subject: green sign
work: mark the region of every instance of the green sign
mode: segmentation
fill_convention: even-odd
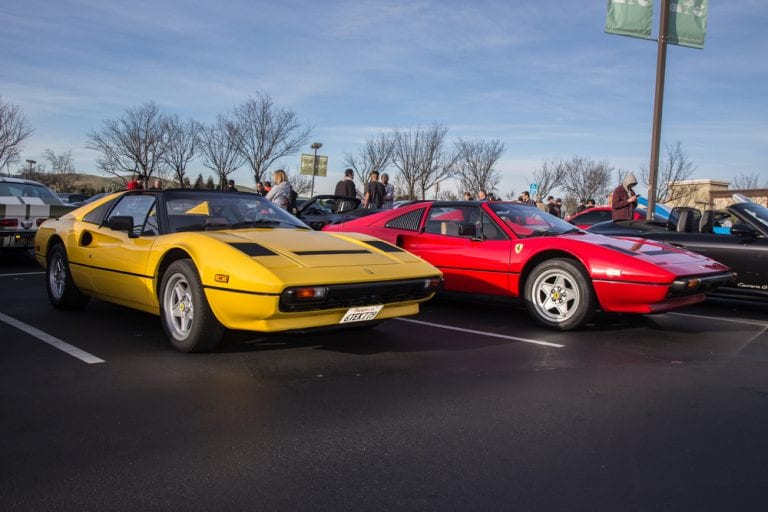
[[[652,11],[653,4],[652,0],[608,0],[608,8],[605,31],[614,34],[649,39],[651,31]]]
[[[325,177],[327,176],[327,169],[328,157],[318,155],[317,160],[316,173],[315,170],[315,166],[314,155],[310,154],[302,154],[301,159],[300,174],[305,175],[313,175]]]
[[[668,43],[694,48],[702,49],[705,37],[708,6],[707,0],[690,0],[686,2],[673,2],[670,6],[668,25]]]

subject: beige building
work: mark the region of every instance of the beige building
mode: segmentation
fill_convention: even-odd
[[[671,195],[680,199],[666,203],[670,206],[691,206],[701,210],[710,209],[722,209],[733,202],[733,195],[738,193],[757,203],[768,206],[768,189],[733,190],[729,189],[730,181],[703,179],[701,180],[689,180],[670,183]]]

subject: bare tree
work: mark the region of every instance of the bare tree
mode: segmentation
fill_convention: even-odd
[[[202,127],[200,131],[200,147],[203,165],[215,172],[222,186],[226,185],[227,177],[238,169],[246,162],[237,149],[237,145],[232,133],[233,123],[224,116],[219,115],[216,122],[212,125]]]
[[[533,178],[529,181],[536,184],[538,188],[538,198],[532,198],[537,200],[537,201],[550,195],[552,191],[558,188],[562,185],[563,180],[566,170],[565,162],[560,160],[552,159],[553,160],[543,162],[539,170],[534,171]]]
[[[173,174],[175,180],[181,188],[185,187],[185,183],[189,181],[186,175],[186,168],[190,161],[198,156],[200,139],[201,124],[195,120],[189,119],[183,122],[176,114],[165,117],[166,130],[168,139],[168,148],[166,153],[164,154],[163,159]]]
[[[596,162],[585,157],[578,157],[574,156],[569,161],[563,162],[564,172],[561,180],[560,187],[569,197],[569,210],[573,212],[573,207],[580,201],[599,198],[601,203],[611,190],[611,177],[615,169],[606,162]]]
[[[747,190],[759,188],[760,173],[747,174],[742,172],[735,178],[732,184],[732,188],[735,190]]]
[[[18,161],[23,141],[31,135],[33,131],[29,124],[28,120],[22,110],[18,105],[3,102],[0,96],[0,173],[5,168]]]
[[[488,141],[482,140],[467,141],[459,138],[456,144],[458,159],[456,166],[456,176],[458,180],[460,193],[468,191],[474,195],[475,191],[482,189],[494,193],[501,180],[500,172],[494,167],[505,151],[504,144],[498,139]]]
[[[312,183],[312,175],[303,175],[298,173],[293,175],[287,175],[288,182],[289,182],[292,188],[299,196],[303,196],[309,193],[311,189]]]
[[[97,160],[97,167],[104,173],[116,176],[126,182],[125,174],[136,174],[139,179],[148,183],[153,175],[162,175],[166,167],[164,159],[168,148],[165,120],[158,107],[153,101],[136,108],[127,110],[122,118],[115,120],[105,120],[102,131],[93,131],[88,134],[89,141],[86,147],[102,154]]]
[[[655,195],[657,203],[674,203],[683,200],[692,193],[689,187],[672,187],[671,184],[688,180],[695,170],[695,166],[682,149],[681,142],[677,141],[674,145],[665,145],[666,157],[659,165],[659,170],[656,182],[656,188]],[[641,178],[647,187],[650,179],[650,172],[646,166],[641,169]]]
[[[356,155],[348,154],[344,155],[345,166],[353,169],[357,178],[362,185],[361,190],[365,186],[372,171],[376,171],[380,174],[388,168],[392,161],[393,148],[394,148],[392,135],[383,133],[376,137],[367,139]]]
[[[419,127],[406,130],[395,130],[394,137],[393,163],[399,171],[399,181],[405,187],[406,197],[413,200],[419,196],[424,199],[428,190],[444,180],[453,177],[457,154],[450,155],[445,152],[445,139],[448,129],[441,124],[434,124],[428,128]]]
[[[312,129],[302,127],[293,111],[279,108],[275,106],[270,96],[266,94],[259,94],[257,98],[250,98],[243,104],[235,108],[233,122],[234,129],[233,133],[237,150],[244,160],[251,168],[254,178],[254,182],[262,181],[262,176],[267,172],[271,165],[281,158],[295,154],[308,142]]]
[[[50,175],[50,187],[60,192],[65,192],[73,189],[78,178],[72,157],[71,150],[57,156],[54,151],[50,149],[46,149],[43,153],[43,157],[49,164],[51,168]]]

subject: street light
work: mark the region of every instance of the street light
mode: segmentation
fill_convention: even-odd
[[[311,184],[311,188],[310,197],[314,196],[313,195],[315,175],[317,174],[317,168],[318,164],[317,159],[317,151],[322,147],[322,143],[318,142],[313,142],[310,147],[314,150],[313,171],[312,179]]]
[[[27,159],[26,161],[29,165],[29,169],[28,170],[29,174],[29,178],[32,179],[32,173],[33,165],[37,163],[36,161],[31,159]]]

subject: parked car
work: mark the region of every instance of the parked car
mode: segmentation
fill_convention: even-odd
[[[257,194],[196,189],[124,191],[109,195],[42,225],[35,239],[35,257],[46,270],[45,282],[50,302],[58,309],[81,309],[94,297],[158,315],[172,346],[183,352],[208,350],[217,346],[226,328],[264,332],[301,331],[321,327],[367,326],[394,317],[417,314],[420,303],[431,298],[441,285],[441,274],[435,267],[399,248],[367,235],[334,234],[312,231],[305,223]]]
[[[362,201],[358,198],[348,198],[343,196],[329,195],[318,195],[300,203],[297,208],[296,216],[308,225],[315,230],[322,230],[324,226],[364,216],[370,215],[380,210],[373,209],[366,209],[361,207]]]
[[[703,301],[705,292],[730,281],[734,276],[727,266],[706,257],[656,242],[644,240],[626,240],[590,234],[532,206],[508,202],[458,202],[438,201],[419,203],[345,222],[326,226],[325,231],[355,232],[377,237],[409,251],[438,267],[444,273],[444,290],[461,294],[466,297],[482,296],[522,299],[533,317],[543,325],[562,330],[577,328],[587,323],[597,310],[630,313],[656,313]]]
[[[77,206],[81,204],[85,201],[90,197],[88,194],[78,193],[65,193],[61,192],[56,194],[64,203]]]
[[[588,231],[605,235],[621,237],[628,236],[656,240],[699,253],[726,264],[737,273],[737,281],[713,291],[713,295],[762,300],[768,301],[768,209],[739,195],[735,203],[722,210],[706,210],[702,212],[694,208],[674,208],[668,222],[656,221],[620,221],[595,224]]]
[[[582,229],[585,229],[594,224],[611,220],[612,216],[612,208],[609,206],[599,206],[585,209],[565,218],[566,221]],[[634,218],[637,220],[644,218],[645,212],[641,210],[637,207],[634,212]]]
[[[612,210],[610,206],[598,206],[583,210],[566,217],[566,221],[582,229],[586,229],[595,224],[612,220]],[[640,197],[638,200],[638,205],[634,210],[633,219],[638,220],[645,219],[647,215],[647,199]],[[655,220],[667,220],[671,212],[670,208],[664,205],[656,203],[655,208]]]
[[[0,177],[0,249],[30,249],[33,245],[34,237],[39,225],[49,218],[60,216],[72,210],[72,206],[65,205],[55,193],[42,184],[35,181],[9,177]]]

